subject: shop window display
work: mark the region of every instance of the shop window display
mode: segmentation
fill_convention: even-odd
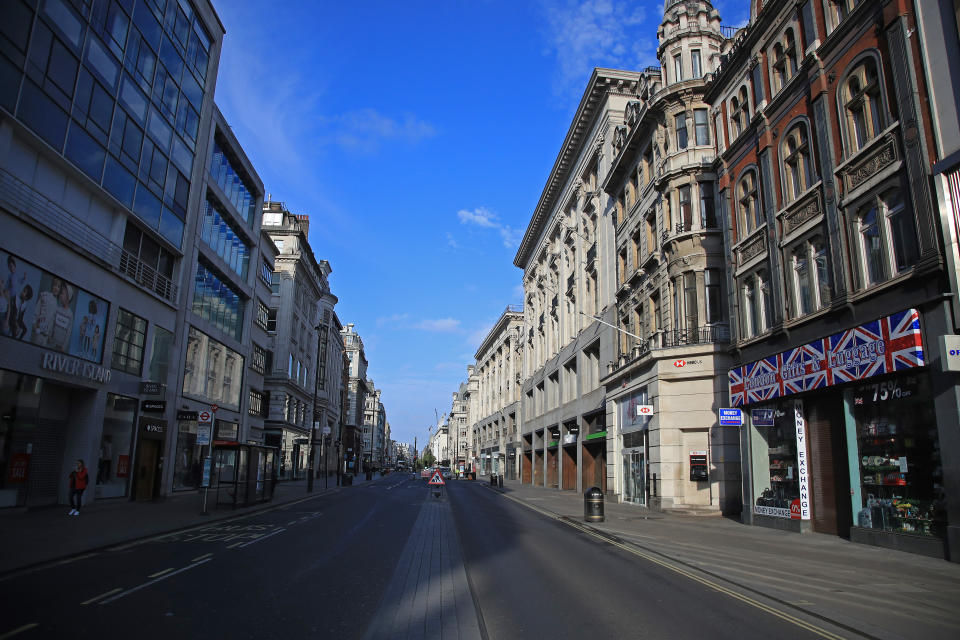
[[[107,398],[96,473],[96,485],[95,494],[97,498],[105,498],[126,496],[128,491],[131,463],[130,454],[135,422],[137,403],[136,399],[108,393]]]
[[[178,427],[173,486],[174,491],[199,488],[201,479],[201,445],[197,444],[198,421],[193,419],[185,420],[181,419],[177,421]]]
[[[848,391],[848,402],[854,418],[859,479],[859,502],[854,496],[855,524],[862,528],[921,535],[942,535],[946,524],[939,443],[929,384],[925,375],[895,377],[856,387]]]
[[[751,410],[751,423],[757,437],[753,438],[755,499],[754,512],[760,515],[791,518],[791,506],[800,499],[800,471],[798,463],[795,415],[791,405],[758,407]]]

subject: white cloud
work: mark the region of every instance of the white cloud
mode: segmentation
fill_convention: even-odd
[[[456,332],[460,331],[460,321],[456,319],[447,317],[449,318],[424,319],[412,325],[412,328],[433,332]]]
[[[459,250],[460,246],[456,240],[452,233],[448,232],[445,235],[447,241],[447,245],[451,248]]]
[[[383,142],[396,141],[413,144],[436,135],[436,130],[431,124],[418,119],[412,114],[404,114],[398,118],[391,117],[371,108],[364,108],[358,110],[320,119],[320,123],[327,125],[320,142],[332,142],[344,149],[361,153],[372,153],[377,151]]]
[[[409,318],[409,314],[404,313],[402,314],[394,314],[388,317],[381,317],[376,320],[376,326],[381,327],[387,325],[405,324]]]
[[[497,215],[484,207],[479,207],[471,211],[463,209],[457,212],[457,216],[461,224],[476,226],[481,228],[497,230],[505,248],[516,248],[522,238],[523,232],[501,223]]]
[[[594,67],[637,69],[656,63],[656,33],[657,23],[654,19],[646,20],[646,8],[628,0],[563,0],[559,2],[544,2],[543,7],[548,27],[547,39],[550,53],[556,57],[559,67],[558,92],[581,91]],[[659,1],[652,4],[659,10],[653,12],[653,18],[659,18],[663,3]]]

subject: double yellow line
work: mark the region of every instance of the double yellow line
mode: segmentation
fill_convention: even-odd
[[[506,494],[500,494],[514,502],[578,530],[606,543],[692,580],[712,589],[765,612],[829,640],[846,640],[845,638],[752,598],[725,587],[718,583],[700,576],[670,562],[665,561],[631,546],[621,543],[599,534],[594,530],[513,497]]]

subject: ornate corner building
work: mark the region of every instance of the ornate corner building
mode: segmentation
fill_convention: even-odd
[[[932,177],[937,126],[931,112],[915,3],[898,1],[811,0],[803,1],[754,1],[749,24],[723,45],[721,66],[709,79],[705,100],[712,106],[718,153],[714,164],[725,253],[734,363],[728,373],[730,404],[745,411],[741,435],[744,518],[749,523],[792,530],[832,533],[859,541],[945,557],[945,545],[958,549],[958,411],[956,381],[937,351],[939,337],[955,333],[957,321],[947,293],[953,291]]]

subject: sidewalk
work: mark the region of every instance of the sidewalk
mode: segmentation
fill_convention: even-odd
[[[79,517],[69,517],[67,505],[0,511],[0,547],[5,550],[0,556],[0,575],[35,565],[50,562],[114,545],[248,515],[300,500],[342,490],[347,491],[369,483],[361,477],[355,477],[352,486],[337,487],[335,478],[331,476],[329,489],[324,489],[324,478],[315,479],[313,493],[306,493],[306,479],[278,483],[272,501],[247,507],[217,507],[212,492],[208,500],[208,515],[201,515],[203,492],[191,491],[168,495],[164,500],[155,502],[135,502],[125,498],[98,500],[84,506]],[[372,482],[382,476],[374,474]]]
[[[960,597],[960,564],[882,548],[853,543],[836,536],[821,534],[800,534],[746,525],[732,519],[666,514],[641,507],[606,501],[604,522],[585,524],[583,494],[544,488],[507,480],[502,490],[490,488],[557,518],[573,521],[615,541],[620,541],[644,555],[705,576],[709,580],[754,597],[770,599],[784,606],[845,626],[849,631],[878,638],[960,638],[960,621],[955,614]]]

